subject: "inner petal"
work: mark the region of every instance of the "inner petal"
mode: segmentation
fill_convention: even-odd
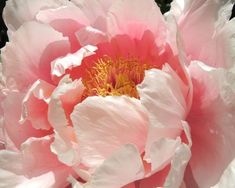
[[[104,56],[95,62],[93,66],[87,69],[85,74],[82,79],[82,81],[86,89],[83,94],[84,99],[89,96],[117,96],[126,95],[132,97],[139,98],[138,91],[137,93],[136,85],[142,82],[144,77],[144,71],[153,68],[153,65],[151,65],[146,62],[141,61],[137,58],[133,57],[126,58],[120,57],[113,59],[108,56]]]

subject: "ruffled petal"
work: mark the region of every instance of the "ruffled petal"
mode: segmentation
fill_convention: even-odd
[[[176,74],[170,74],[172,73],[167,71],[171,69],[160,70],[156,69],[152,69],[145,72],[145,76],[143,82],[137,86],[138,93],[139,93],[141,103],[144,105],[147,110],[150,121],[150,126],[145,151],[145,159],[150,162],[151,161],[150,156],[151,145],[156,141],[160,139],[165,137],[175,139],[180,136],[183,129],[182,124],[182,120],[186,119],[186,108],[185,98],[187,95],[188,87],[185,85],[183,83]]]
[[[77,137],[79,141],[81,163],[89,167],[93,168],[99,165],[117,149],[124,144],[130,143],[135,144],[140,152],[143,152],[147,134],[148,126],[148,120],[146,116],[146,112],[137,99],[131,98],[124,96],[116,97],[112,96],[104,97],[97,96],[93,97],[89,97],[81,103],[76,106],[71,116],[72,121],[75,128]]]
[[[126,144],[128,145],[124,145],[110,156],[110,157],[103,162],[99,168],[97,168],[90,178],[90,179],[87,183],[83,184],[83,185],[77,182],[74,182],[74,187],[79,188],[81,187],[86,188],[119,188],[124,186],[136,180],[141,179],[144,175],[144,167],[138,150],[135,146],[131,144]]]
[[[40,78],[49,82],[50,82],[51,78],[50,73],[50,62],[56,58],[60,56],[64,55],[68,53],[70,49],[69,43],[67,38],[63,37],[61,33],[59,33],[51,28],[50,26],[35,22],[27,22],[20,27],[13,35],[9,42],[2,51],[2,56],[3,64],[5,72],[4,73],[8,80],[11,78],[15,79],[16,82],[19,88],[22,89],[27,87],[35,81]],[[43,35],[43,37],[39,37],[39,35]]]
[[[81,65],[82,60],[86,57],[93,55],[97,49],[97,46],[87,45],[78,50],[77,52],[73,54],[69,54],[64,57],[56,59],[56,60],[51,63],[52,69],[51,67],[51,72],[52,76],[55,76],[60,77],[64,75],[65,74],[67,69],[70,69],[75,68]]]
[[[48,134],[48,131],[37,130],[32,127],[31,122],[27,121],[22,124],[19,123],[20,117],[21,117],[22,107],[22,103],[24,95],[24,94],[16,92],[12,92],[7,94],[7,96],[2,103],[2,105],[4,112],[4,120],[3,131],[4,129],[6,135],[6,139],[9,137],[9,138],[15,145],[15,146],[19,148],[22,143],[30,137],[40,137],[44,136]],[[6,144],[8,145],[10,143],[6,140]]]
[[[216,69],[207,66],[199,62],[193,62],[189,68],[193,83],[194,91],[194,95],[192,107],[187,119],[191,129],[192,139],[192,158],[190,162],[193,178],[194,177],[196,182],[200,188],[206,188],[216,184],[218,181],[224,170],[234,157],[235,155],[234,145],[233,145],[235,137],[235,128],[234,123],[235,119],[235,115],[234,111],[235,107],[235,89],[234,85],[235,75],[232,70]],[[207,176],[209,172],[211,176]]]
[[[66,76],[60,81],[58,87],[54,91],[50,100],[49,105],[48,113],[49,121],[53,127],[55,132],[55,139],[51,147],[52,151],[57,155],[59,160],[67,165],[71,166],[74,165],[80,161],[77,146],[77,140],[75,135],[75,131],[71,125],[70,115],[74,108],[74,106],[80,102],[84,87],[81,82],[81,80],[77,80],[73,81]]]
[[[31,87],[27,93],[23,100],[23,108],[22,112],[21,121],[22,123],[26,121],[26,120],[30,120],[30,121],[35,129],[44,129],[48,130],[52,127],[51,126],[48,121],[47,110],[48,112],[48,104],[52,93],[54,88],[54,86],[49,84],[46,82],[41,80],[37,80]]]
[[[22,187],[33,186],[38,188],[41,186],[48,188],[51,187],[59,188],[68,185],[67,176],[73,173],[71,169],[59,163],[55,155],[51,153],[50,149],[51,137],[44,137],[42,138],[31,138],[24,143],[21,148],[21,152],[13,152],[5,150],[0,150],[0,177],[1,181],[0,185],[4,185],[6,187]]]
[[[163,187],[170,188],[177,188],[181,186],[183,182],[184,172],[187,165],[189,161],[191,156],[191,152],[189,147],[185,144],[183,144],[178,147],[172,160],[170,170],[168,176],[167,176]]]

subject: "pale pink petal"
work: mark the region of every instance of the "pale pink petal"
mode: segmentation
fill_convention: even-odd
[[[78,144],[76,139],[75,132],[73,127],[68,126],[68,127],[59,128],[56,132],[55,130],[54,142],[52,143],[51,148],[52,152],[56,154],[58,157],[59,161],[69,166],[73,166],[77,164],[79,164],[80,160],[79,153]]]
[[[23,105],[21,121],[22,123],[28,120],[32,123],[32,126],[36,129],[44,129],[48,130],[52,127],[51,126],[48,121],[47,110],[48,112],[48,104],[52,93],[54,88],[54,86],[42,80],[37,80],[31,87],[28,91],[26,95],[23,100]]]
[[[216,67],[231,67],[235,59],[234,53],[235,51],[234,43],[235,39],[234,35],[235,31],[235,27],[234,20],[229,21],[233,4],[232,1],[211,1],[207,0],[193,1],[179,0],[175,2],[174,1],[173,6],[172,13],[175,14],[178,19],[180,34],[183,40],[187,55],[189,60],[199,60],[206,63],[208,65]],[[181,6],[181,12],[179,7]]]
[[[169,69],[164,70],[152,69],[145,72],[145,76],[143,82],[136,87],[139,93],[141,103],[145,106],[148,112],[150,123],[150,127],[148,133],[148,137],[146,145],[145,154],[145,159],[150,162],[150,148],[153,142],[165,137],[174,139],[181,135],[182,127],[182,120],[184,120],[186,116],[186,108],[185,98],[187,91],[187,86],[184,85],[182,81],[173,74],[170,74]]]
[[[9,43],[5,47],[2,51],[2,57],[4,69],[4,73],[7,79],[14,78],[20,89],[24,88],[31,84],[35,81],[40,78],[49,82],[51,81],[50,74],[50,62],[56,58],[61,56],[67,54],[70,49],[69,43],[67,38],[63,37],[61,33],[59,33],[51,28],[50,26],[35,22],[27,22],[20,27],[12,36]],[[42,35],[44,37],[38,37]]]
[[[21,148],[21,152],[12,152],[5,150],[0,150],[0,163],[1,183],[7,187],[24,187],[31,186],[38,187],[42,186],[59,188],[68,185],[67,178],[68,175],[73,173],[71,169],[59,163],[55,155],[51,153],[50,149],[51,137],[44,137],[42,138],[31,138],[24,143]],[[12,181],[9,181],[9,178],[12,178]]]
[[[189,68],[193,83],[194,91],[194,95],[192,107],[187,119],[191,129],[192,139],[192,157],[190,164],[193,176],[196,182],[200,188],[207,188],[217,183],[224,170],[230,162],[235,157],[234,142],[235,128],[234,124],[235,118],[234,112],[235,106],[235,89],[234,85],[235,75],[232,70],[214,69],[199,62],[193,62]],[[211,176],[207,176],[209,172]]]
[[[181,183],[184,173],[184,168],[185,168],[190,157],[190,149],[188,146],[181,142],[180,138],[179,137],[175,139],[164,138],[160,139],[152,144],[150,150],[151,167],[151,171],[147,172],[146,176],[147,178],[138,181],[137,183],[141,188],[158,187],[162,187],[164,183],[166,185],[168,185],[163,187],[169,187],[167,186],[174,187],[172,186],[178,187]],[[180,151],[182,147],[186,147],[187,151],[187,152],[183,153],[183,152],[179,154],[179,149]],[[181,157],[181,159],[184,158],[181,162],[178,158],[177,160],[178,160],[180,164],[174,164],[177,162],[174,162],[176,157]],[[186,161],[183,161],[185,156]],[[185,155],[182,157],[179,155]]]
[[[30,137],[41,137],[48,134],[50,132],[46,131],[38,130],[34,129],[29,121],[24,122],[26,123],[20,124],[19,121],[21,116],[22,108],[22,103],[24,95],[20,93],[16,92],[12,92],[7,94],[7,96],[2,103],[3,108],[4,112],[4,123],[3,128],[6,133],[7,137],[15,144],[15,146],[19,148],[22,143],[27,139]]]
[[[91,45],[98,45],[96,44],[101,43],[107,41],[108,41],[108,37],[107,37],[106,33],[105,33],[102,31],[97,29],[90,26],[86,26],[88,27],[85,27],[81,29],[76,33],[77,39],[78,39],[80,44],[83,46],[90,44]]]
[[[100,167],[96,169],[96,171],[92,175],[89,181],[85,184],[84,183],[84,188],[119,188],[144,177],[144,169],[142,161],[139,153],[137,148],[133,145],[129,144],[126,145],[122,146],[119,150],[115,152],[107,159],[102,163]]]
[[[78,30],[87,25],[89,25],[89,21],[81,10],[77,7],[71,3],[69,5],[60,7],[55,9],[51,9],[41,10],[36,16],[37,20],[38,20],[44,23],[50,24],[53,28],[62,33],[63,33],[64,36],[68,36],[70,40],[72,51],[73,52],[77,50],[80,46],[77,39],[75,34]]]
[[[164,138],[160,139],[152,144],[150,148],[150,152],[151,168],[151,173],[153,173],[161,170],[169,164],[171,160],[175,153],[176,149],[181,143],[181,141],[179,137],[176,139],[172,139]]]
[[[53,152],[58,155],[58,159],[62,162],[70,166],[75,164],[79,162],[79,158],[77,146],[77,141],[73,127],[69,126],[71,125],[70,114],[72,113],[74,106],[80,102],[84,87],[81,82],[81,80],[77,80],[73,81],[66,76],[60,81],[58,87],[54,91],[50,100],[49,105],[48,113],[49,121],[53,127],[55,132],[55,139],[51,147]]]
[[[152,0],[148,0],[142,1],[143,0],[138,0],[134,2],[127,0],[121,1],[115,1],[111,7],[108,14],[108,33],[113,36],[120,34],[127,34],[132,38],[136,38],[140,39],[146,30],[150,30],[156,37],[156,41],[158,42],[159,46],[164,43],[163,41],[165,38],[166,32],[166,28],[164,20],[159,8],[156,3]]]
[[[140,152],[143,152],[147,134],[148,126],[148,121],[145,110],[137,99],[131,98],[124,96],[110,96],[106,97],[96,96],[94,97],[89,97],[75,107],[74,111],[71,116],[72,121],[76,131],[77,137],[79,141],[81,162],[82,163],[90,167],[96,167],[102,163],[106,157],[108,157],[117,149],[124,144],[130,143],[135,144]]]
[[[150,176],[143,179],[141,179],[138,181],[136,181],[136,187],[134,188],[164,188],[162,187],[168,174],[170,169],[170,165],[167,166],[162,170]]]
[[[60,20],[64,19],[73,20],[77,22],[81,25],[88,25],[89,23],[89,21],[79,7],[74,6],[76,5],[70,4],[66,6],[61,6],[57,8],[51,9],[41,10],[36,16],[37,19],[45,23],[50,23],[56,20]]]
[[[6,2],[6,6],[4,10],[3,16],[6,24],[8,28],[12,31],[14,31],[18,29],[23,23],[34,19],[36,14],[40,11],[39,10],[58,7],[66,3],[66,0],[9,0]]]
[[[170,170],[163,187],[166,188],[177,188],[181,186],[183,182],[184,172],[189,160],[190,160],[191,154],[190,148],[186,145],[185,144],[181,144],[176,150],[175,154],[171,162],[171,165]]]
[[[0,168],[0,187],[6,188],[4,187],[11,188],[21,188],[30,187],[39,188],[43,187],[45,188],[49,188],[53,186],[55,180],[52,172],[49,172],[40,176],[29,179],[25,177],[22,175],[18,175],[6,170],[4,170]]]
[[[96,46],[88,45],[83,47],[73,54],[69,54],[64,57],[59,58],[55,60],[51,63],[51,74],[54,76],[60,77],[64,75],[65,74],[67,69],[71,69],[70,70],[81,65],[82,60],[86,57],[93,55],[97,49],[97,47]]]
[[[109,1],[111,0],[72,0],[72,2],[78,6],[90,21],[90,25],[95,28],[104,32],[108,31],[107,30],[107,14],[109,9],[114,2],[118,0]]]
[[[235,176],[235,160],[233,160],[228,166],[221,177],[219,182],[214,186],[211,187],[214,188],[223,188],[221,187],[231,188],[235,187],[235,180],[234,182]]]

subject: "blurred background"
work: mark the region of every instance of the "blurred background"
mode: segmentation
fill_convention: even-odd
[[[0,0],[0,10],[1,14],[0,23],[0,48],[2,48],[8,40],[6,30],[7,32],[7,29],[2,18],[2,12],[4,7],[7,0]],[[155,0],[155,1],[158,5],[160,8],[162,12],[163,13],[167,12],[170,8],[170,3],[173,1],[171,0]],[[234,5],[233,10],[231,14],[231,18],[234,17],[235,17],[235,7]]]

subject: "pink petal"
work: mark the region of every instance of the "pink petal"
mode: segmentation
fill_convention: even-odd
[[[36,15],[37,20],[44,23],[50,24],[53,28],[62,33],[63,33],[63,36],[68,36],[70,40],[72,51],[73,52],[77,50],[80,46],[77,39],[75,34],[78,30],[87,25],[89,25],[89,21],[81,10],[77,7],[71,3],[71,4],[54,9],[50,9],[42,10]]]
[[[94,173],[91,177],[89,181],[84,185],[84,188],[94,188],[92,187],[99,188],[119,188],[143,177],[144,175],[144,170],[142,161],[139,154],[138,149],[134,146],[130,144],[129,144],[122,146],[119,150],[112,154],[108,159],[104,161],[101,165]]]
[[[55,155],[50,152],[50,148],[51,138],[49,137],[46,137],[38,139],[34,138],[29,139],[22,145],[21,152],[12,152],[5,150],[0,151],[0,162],[1,166],[0,170],[1,174],[1,183],[7,187],[14,186],[25,187],[30,186],[34,186],[39,188],[40,186],[51,187],[59,188],[68,185],[67,177],[72,171],[71,169],[59,163]],[[8,181],[10,177],[12,181]]]
[[[235,181],[234,183],[235,175],[235,161],[233,158],[233,160],[228,166],[221,177],[219,182],[214,186],[211,188],[218,188],[225,187],[230,188],[235,187]]]
[[[145,106],[148,111],[148,115],[150,120],[150,127],[149,129],[145,152],[145,159],[150,162],[150,149],[152,144],[156,141],[160,139],[165,137],[174,139],[181,134],[182,128],[182,120],[184,120],[186,116],[186,107],[185,98],[187,91],[187,86],[184,85],[182,81],[173,74],[163,71],[156,69],[152,69],[145,72],[145,76],[143,82],[136,87],[139,93],[141,103]]]
[[[51,126],[48,121],[47,110],[48,112],[48,103],[51,95],[54,88],[54,86],[49,84],[46,82],[41,80],[37,80],[31,87],[26,95],[23,100],[23,107],[21,121],[22,122],[29,120],[31,121],[32,125],[35,129],[44,129],[48,130],[52,127]]]
[[[86,57],[93,55],[97,49],[97,47],[90,45],[88,45],[83,47],[73,54],[69,54],[64,57],[60,58],[57,59],[52,62],[51,67],[51,74],[54,76],[60,77],[64,75],[65,74],[67,69],[71,69],[70,70],[81,65],[82,60]]]
[[[5,70],[4,75],[8,78],[14,78],[18,85],[18,87],[22,89],[28,86],[28,84],[31,84],[39,78],[43,79],[50,82],[50,62],[61,55],[65,55],[69,50],[69,44],[67,38],[63,37],[61,33],[59,33],[51,28],[50,26],[35,22],[27,22],[20,27],[13,35],[10,40],[5,47],[2,52],[2,57],[4,69]],[[39,37],[39,35],[43,35],[43,37]]]
[[[66,3],[66,1],[64,0],[8,0],[6,3],[6,7],[5,7],[3,15],[5,22],[7,26],[11,31],[15,31],[16,30],[25,22],[33,20],[35,16],[40,10],[48,8],[55,8],[60,6]]]
[[[161,170],[169,164],[171,160],[175,153],[176,149],[181,143],[180,139],[178,138],[174,140],[175,139],[162,138],[152,144],[150,150],[151,168],[151,173],[156,172]]]
[[[37,130],[33,128],[29,121],[27,121],[21,125],[19,122],[21,115],[22,107],[22,103],[24,95],[20,93],[14,92],[11,93],[9,93],[2,103],[3,108],[4,112],[4,124],[3,128],[7,135],[10,139],[15,145],[15,146],[19,148],[21,144],[22,143],[27,139],[30,137],[41,137],[48,134],[49,132],[47,131]]]
[[[165,33],[166,28],[163,17],[160,10],[156,4],[153,0],[145,0],[147,1],[138,0],[134,3],[128,0],[121,1],[116,1],[111,7],[108,14],[108,31],[111,36],[122,34],[128,34],[131,38],[135,38],[140,39],[145,31],[149,30],[154,33],[156,37],[156,41],[162,44],[165,37],[166,31]]]
[[[81,103],[76,106],[71,116],[72,121],[76,131],[77,137],[79,141],[81,162],[82,163],[90,167],[95,167],[103,162],[105,158],[110,156],[114,151],[124,144],[130,143],[135,144],[139,151],[143,152],[147,134],[147,128],[148,122],[145,111],[138,100],[124,96],[116,97],[109,96],[107,97],[100,97],[89,97]],[[123,134],[124,132],[126,133],[130,132],[130,134]]]
[[[70,115],[73,110],[75,105],[81,101],[81,96],[83,92],[84,88],[80,80],[71,81],[68,77],[69,76],[65,76],[60,82],[58,86],[54,91],[51,99],[49,105],[48,115],[50,123],[54,127],[55,135],[55,139],[51,147],[53,152],[58,155],[58,159],[62,162],[70,166],[74,165],[79,162],[80,158],[79,157],[77,146],[77,141],[73,127],[69,126],[71,125]]]
[[[206,63],[208,65],[216,67],[232,67],[235,57],[234,56],[235,49],[234,44],[235,39],[234,35],[235,27],[234,20],[229,21],[233,4],[232,1],[207,1],[203,0],[197,1],[184,1],[179,0],[173,4],[173,12],[178,18],[179,28],[189,60],[199,60]],[[185,3],[186,5],[182,7],[182,11],[180,17],[178,12],[176,11],[180,11],[179,5]]]
[[[205,188],[213,185],[218,182],[221,175],[226,167],[235,156],[235,151],[233,146],[235,129],[234,123],[235,119],[234,112],[235,90],[234,85],[235,75],[232,71],[221,69],[214,69],[198,62],[193,62],[189,68],[192,79],[193,80],[194,94],[193,102],[191,111],[188,116],[187,120],[191,128],[192,138],[192,158],[190,162],[192,173],[199,187]],[[209,172],[211,176],[207,176]]]
[[[95,28],[104,32],[108,31],[107,30],[107,13],[111,6],[116,0],[111,1],[109,0],[81,0],[83,1],[77,0],[72,0],[73,3],[77,5],[90,21],[90,25]]]
[[[183,144],[177,148],[177,149],[173,158],[171,162],[171,166],[170,170],[163,187],[172,188],[179,187],[181,186],[183,182],[184,172],[189,160],[190,160],[191,154],[190,148],[187,145]]]
[[[86,26],[88,27],[85,27],[80,30],[76,33],[77,39],[78,39],[80,44],[83,46],[90,44],[93,45],[98,45],[96,44],[104,42],[108,41],[108,37],[107,37],[106,33],[102,32],[102,31],[97,29],[90,26]]]

